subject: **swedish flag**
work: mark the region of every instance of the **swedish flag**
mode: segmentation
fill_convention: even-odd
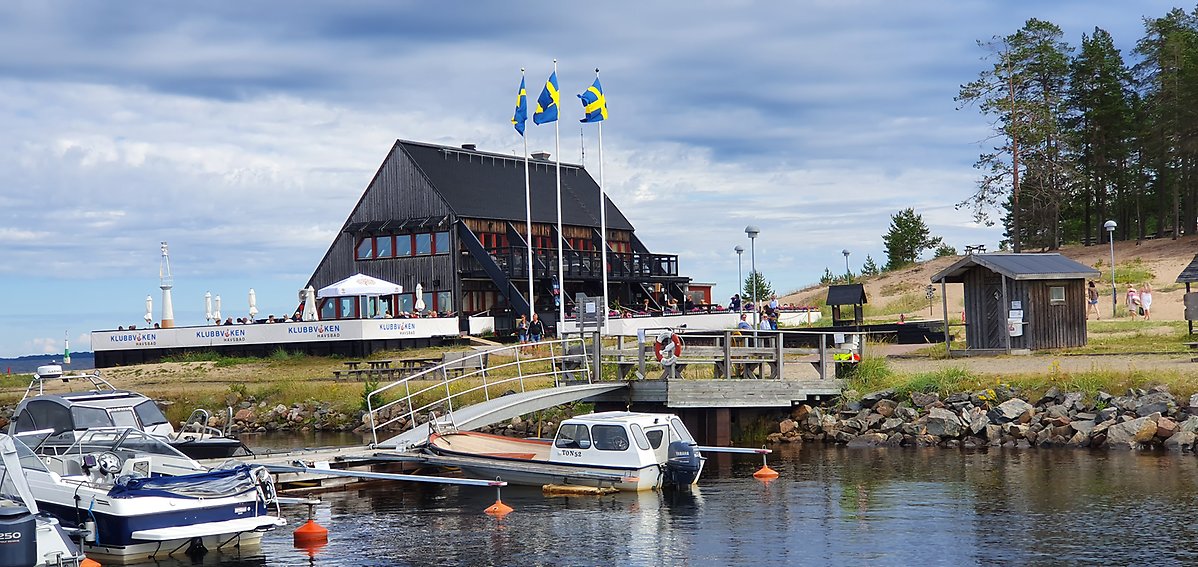
[[[519,88],[517,101],[515,110],[511,121],[515,129],[523,136],[525,132],[526,123],[528,118],[528,108],[526,88],[523,76]]]
[[[558,120],[558,116],[560,97],[558,86],[558,81],[555,70],[551,75],[537,101],[537,106],[533,116],[534,123],[540,125]]]
[[[587,89],[584,93],[577,95],[581,100],[584,107],[584,111],[585,117],[579,121],[585,123],[599,122],[607,119],[608,113],[606,102],[599,79],[597,76],[592,86]]]

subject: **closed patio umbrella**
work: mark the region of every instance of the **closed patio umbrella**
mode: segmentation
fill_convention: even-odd
[[[422,312],[426,309],[426,305],[423,299],[423,285],[417,282],[415,290],[415,300],[414,307],[417,312]]]
[[[144,316],[147,326],[149,325],[153,318],[153,300],[151,296],[147,295],[145,302],[146,311]]]
[[[204,297],[205,303],[205,318],[209,323],[213,320],[213,316],[212,295],[210,292],[206,292]]]
[[[316,293],[313,287],[309,286],[304,291],[304,308],[302,318],[305,321],[313,321],[317,320],[316,297]]]
[[[215,322],[219,324],[222,318],[221,313],[221,299],[219,295],[217,295],[214,300],[214,309],[212,315]]]
[[[251,288],[248,293],[249,309],[248,313],[251,319],[255,319],[259,311],[256,305],[256,295],[255,290]]]

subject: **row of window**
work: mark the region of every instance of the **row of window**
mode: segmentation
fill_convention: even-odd
[[[506,248],[509,242],[506,235],[498,233],[480,233],[478,237],[483,247],[489,250]],[[572,238],[567,240],[574,251],[595,251],[598,249],[590,238]],[[533,235],[532,240],[533,248],[555,250],[557,246],[557,240],[549,236]],[[609,241],[608,244],[614,252],[628,252],[631,248],[627,242]]]
[[[446,230],[441,232],[409,234],[370,236],[362,237],[357,244],[355,256],[357,260],[364,260],[446,254],[450,253],[449,234]]]
[[[559,429],[554,445],[559,448],[588,449],[592,447],[592,439],[594,449],[604,451],[624,451],[629,449],[630,445],[627,431],[622,426],[614,425],[594,425],[590,427],[584,424],[564,424]],[[643,450],[659,449],[665,436],[665,428],[654,428],[645,432],[638,423],[630,425],[637,447]]]
[[[414,292],[393,295],[337,297],[324,299],[320,305],[320,320],[347,319],[362,319],[400,316],[404,313],[416,312]],[[454,311],[450,291],[423,291],[422,296],[424,304],[422,312],[437,312],[442,313]]]

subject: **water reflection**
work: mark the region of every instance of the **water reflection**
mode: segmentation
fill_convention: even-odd
[[[330,530],[330,545],[313,558],[291,546],[290,530],[302,523],[306,510],[292,509],[290,528],[266,535],[262,554],[219,563],[223,565],[805,565],[932,565],[1134,563],[1186,564],[1196,562],[1191,514],[1198,462],[1193,456],[1061,450],[994,450],[979,453],[938,449],[853,449],[806,446],[781,448],[770,463],[782,477],[767,484],[750,477],[760,461],[717,455],[710,461],[700,488],[598,497],[544,497],[538,489],[508,487],[502,497],[516,511],[500,520],[481,513],[496,499],[493,491],[461,487],[381,484],[359,490],[323,495],[316,520]]]

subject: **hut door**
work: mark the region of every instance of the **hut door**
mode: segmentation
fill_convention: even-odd
[[[1005,347],[1007,330],[1006,319],[1006,312],[1003,304],[1001,275],[987,271],[984,278],[982,302],[984,307],[984,318],[982,322],[984,329],[980,344],[970,345],[975,348],[992,349]]]

